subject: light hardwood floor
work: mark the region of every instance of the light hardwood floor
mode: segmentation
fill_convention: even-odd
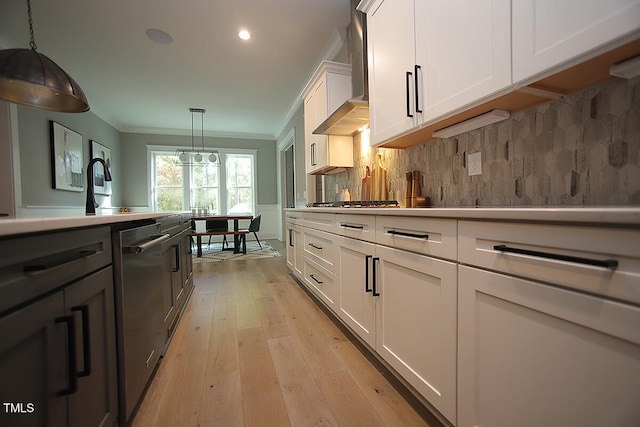
[[[222,426],[295,426],[440,426],[424,409],[419,414],[312,300],[289,274],[286,264],[284,245],[278,241],[269,241],[283,256],[275,258],[246,261],[230,261],[194,265],[195,289],[180,323],[133,422],[134,427],[161,426]]]

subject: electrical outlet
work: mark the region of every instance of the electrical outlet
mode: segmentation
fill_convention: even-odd
[[[482,173],[481,152],[474,153],[468,154],[467,159],[468,170],[469,176],[479,175],[483,174]]]

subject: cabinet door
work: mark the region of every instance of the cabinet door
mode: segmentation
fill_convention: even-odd
[[[369,71],[371,144],[376,145],[408,131],[416,126],[418,118],[415,108],[415,40],[414,17],[414,0],[381,0],[374,3],[367,12]]]
[[[287,237],[286,246],[286,257],[287,267],[292,271],[294,270],[295,262],[295,256],[294,233],[293,224],[286,223],[286,239]]]
[[[640,0],[619,0],[599,1],[569,0],[565,1],[545,0],[519,0],[513,2],[513,79],[516,83],[568,62],[632,33],[640,29]]]
[[[163,246],[162,258],[163,258],[162,266],[163,270],[162,277],[163,309],[163,316],[164,328],[167,333],[171,330],[175,318],[177,314],[177,310],[175,306],[175,302],[173,286],[172,282],[173,282],[174,275],[173,271],[175,262],[175,254],[173,246]]]
[[[436,119],[511,86],[511,9],[509,0],[480,0],[471,2],[463,0],[416,0],[416,62],[419,66],[417,91],[420,95],[417,108],[424,111],[423,118],[424,123]],[[456,31],[451,31],[454,23]]]
[[[421,394],[452,423],[456,423],[456,401],[457,275],[456,264],[400,250],[377,246],[376,256],[379,260],[374,267],[379,269],[374,291],[378,293],[376,309],[376,351]]]
[[[174,299],[174,305],[177,311],[179,312],[186,299],[185,284],[183,280],[182,274],[181,240],[176,240],[174,245],[172,245],[172,259],[171,263],[172,285],[172,291]]]
[[[68,387],[69,361],[67,354],[67,331],[66,323],[55,322],[64,314],[64,300],[62,292],[58,292],[53,295],[12,313],[0,318],[0,398],[3,405],[12,404],[11,409],[2,407],[0,411],[0,426],[67,426],[66,394],[58,397],[58,393]]]
[[[326,115],[327,91],[326,80],[319,81],[305,100],[304,112],[305,130],[305,139],[307,150],[307,173],[311,173],[327,165],[328,160],[327,155],[327,137],[323,135],[316,135],[311,132],[323,121]]]
[[[293,229],[293,234],[294,250],[295,254],[294,259],[294,274],[301,279],[304,275],[303,269],[304,259],[304,250],[302,233],[297,227]]]
[[[181,268],[181,276],[185,293],[185,300],[193,287],[192,245],[190,231],[185,231],[180,242]]]
[[[346,237],[338,237],[339,249],[339,272],[338,276],[340,279],[338,305],[338,314],[343,321],[369,345],[373,348],[375,347],[375,299],[372,294],[371,287],[373,278],[372,259],[375,254],[375,245]]]
[[[458,426],[636,426],[640,417],[638,402],[640,392],[640,308],[564,289],[460,265],[459,269]]]
[[[117,383],[113,276],[112,268],[108,267],[95,273],[65,289],[65,303],[67,312],[75,316],[76,332],[76,358],[78,367],[77,392],[69,395],[69,425],[93,427],[114,425],[117,414]]]

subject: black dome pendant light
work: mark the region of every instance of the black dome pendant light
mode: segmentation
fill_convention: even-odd
[[[36,51],[37,47],[34,40],[33,25],[30,0],[27,0],[28,13],[30,32],[30,49],[12,49],[0,50],[0,98],[15,103],[59,112],[74,113],[87,112],[89,108],[87,98],[78,84],[63,70],[48,57]]]

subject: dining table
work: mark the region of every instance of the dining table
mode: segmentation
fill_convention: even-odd
[[[239,220],[247,220],[251,221],[253,219],[253,215],[244,213],[245,214],[232,214],[222,215],[214,214],[210,215],[206,214],[200,214],[192,215],[191,220],[194,221],[220,220],[233,221],[233,231],[237,232],[239,229]],[[234,245],[233,249],[234,253],[238,253],[242,250],[241,245],[241,239],[240,234],[235,233],[234,235]],[[197,253],[197,257],[202,257],[202,234],[196,233]]]

